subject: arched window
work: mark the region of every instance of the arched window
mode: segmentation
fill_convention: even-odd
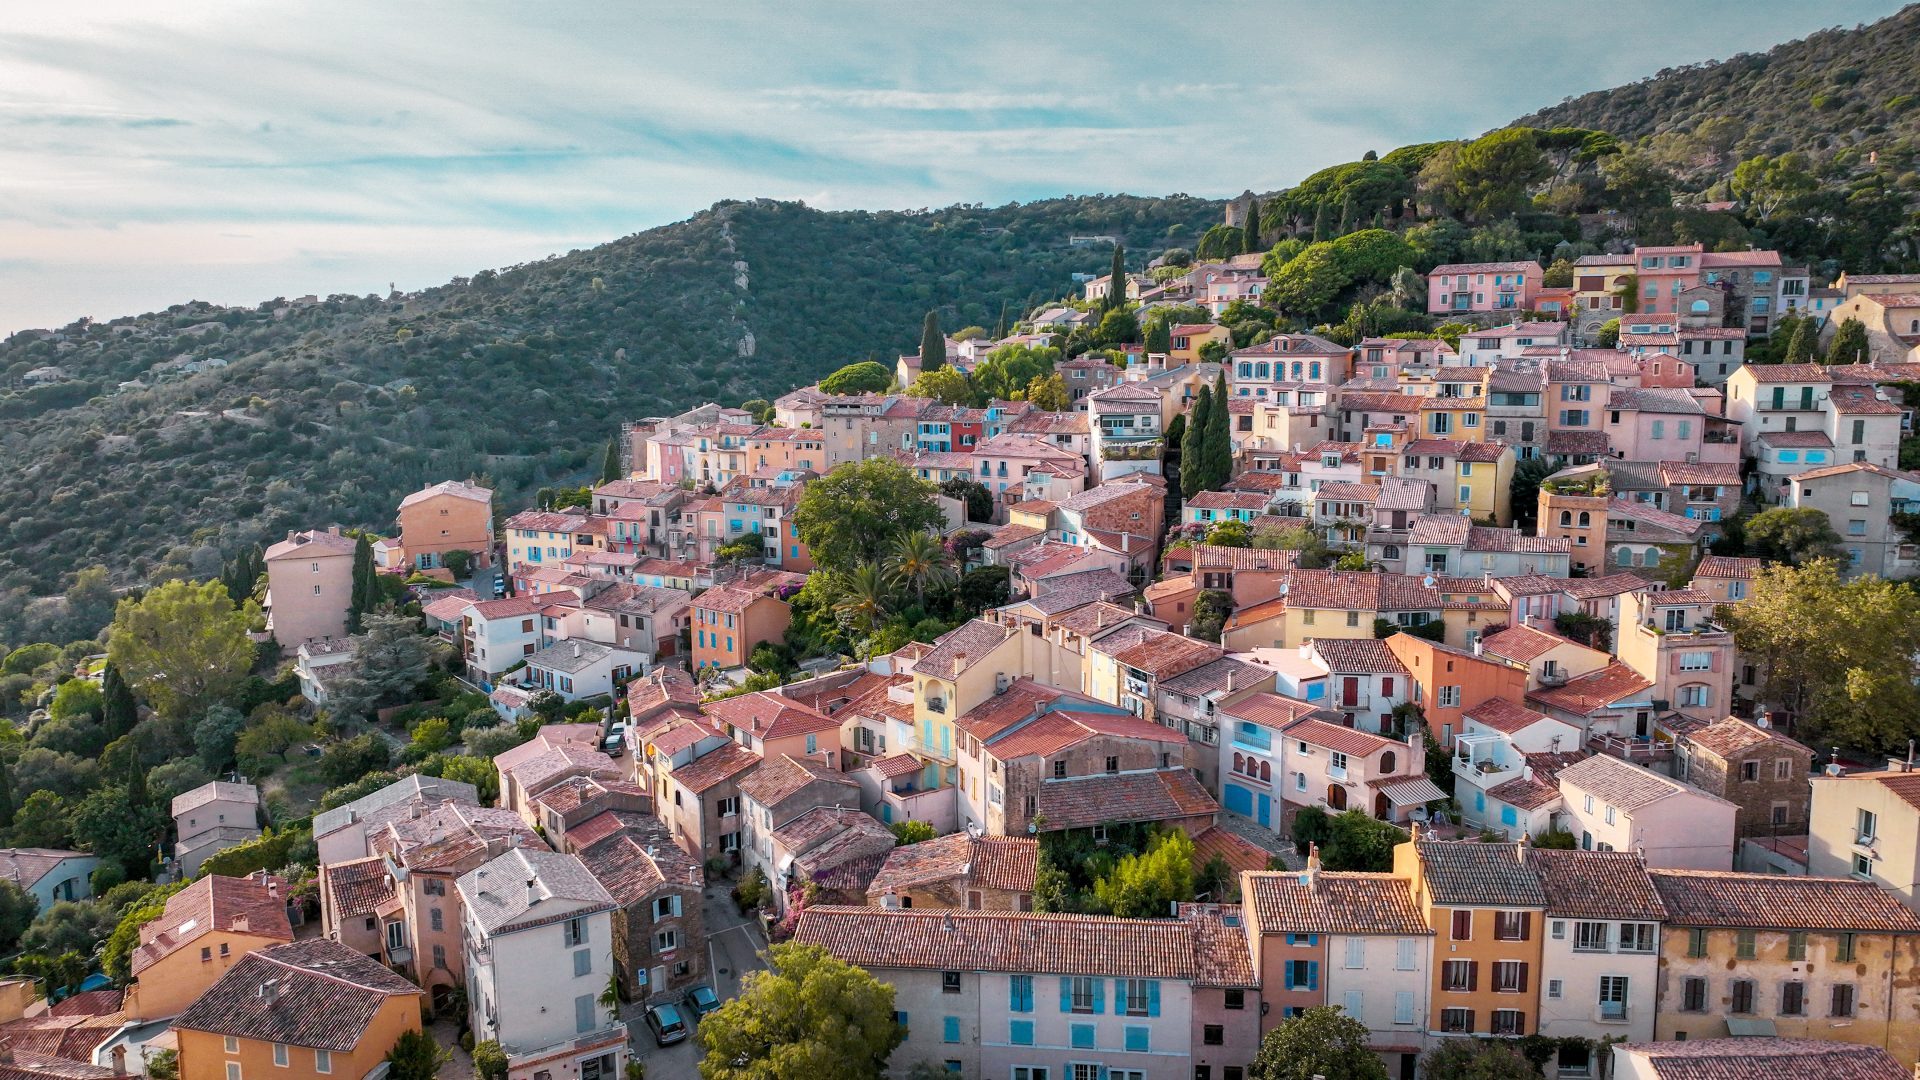
[[[1578,523],[1581,528],[1589,527],[1591,523],[1590,513],[1585,511],[1581,511],[1578,517]]]
[[[1395,753],[1391,751],[1387,751],[1382,753],[1380,768],[1383,775],[1390,775],[1395,771],[1396,759]]]
[[[1560,525],[1564,527],[1571,527],[1573,520],[1571,511],[1563,510],[1560,515]]]
[[[1642,560],[1643,567],[1655,567],[1659,565],[1661,557],[1660,549],[1654,548],[1649,548],[1643,553]]]
[[[1236,752],[1233,757],[1233,769],[1236,773],[1244,771],[1244,756]]]
[[[1315,361],[1310,364],[1309,371],[1309,377],[1313,380],[1318,381],[1321,377],[1321,362]]]
[[[1631,549],[1623,546],[1616,550],[1616,563],[1618,566],[1627,567],[1634,565],[1634,556]]]
[[[1263,760],[1260,763],[1259,771],[1261,780],[1270,783],[1271,777],[1271,767],[1269,762]]]
[[[1383,548],[1382,554],[1384,560],[1397,560],[1400,556],[1400,551],[1396,545],[1388,545]]]
[[[1292,363],[1292,379],[1295,381],[1301,381],[1303,373],[1303,364],[1298,361]]]
[[[1696,314],[1706,314],[1710,313],[1711,307],[1710,303],[1705,300],[1696,300],[1691,303],[1691,311]]]

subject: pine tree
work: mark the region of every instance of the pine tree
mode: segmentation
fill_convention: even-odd
[[[1256,198],[1249,202],[1248,215],[1243,230],[1243,250],[1247,253],[1254,253],[1262,250],[1261,240],[1260,205]]]
[[[109,664],[104,670],[102,683],[103,699],[102,723],[108,742],[123,737],[132,731],[138,721],[137,705],[133,693],[121,674],[117,666]]]
[[[348,632],[353,634],[361,633],[364,616],[371,610],[377,594],[372,545],[366,535],[362,534],[357,540],[356,545],[348,623]]]
[[[1325,202],[1318,204],[1314,219],[1312,240],[1316,242],[1322,242],[1331,239],[1330,232],[1331,224],[1329,220],[1330,214]]]
[[[1207,489],[1219,489],[1230,479],[1232,456],[1230,407],[1224,367],[1217,378],[1213,393],[1214,404],[1209,413],[1202,453],[1206,460]]]
[[[604,484],[625,478],[627,471],[623,466],[621,459],[619,438],[617,436],[608,441],[602,467],[601,483]]]
[[[1202,384],[1190,411],[1181,441],[1181,488],[1183,497],[1190,499],[1202,489],[1205,473],[1203,442],[1208,420],[1212,411],[1212,395],[1210,387]]]
[[[1102,306],[1104,311],[1110,311],[1125,305],[1126,301],[1127,282],[1124,258],[1124,246],[1116,245],[1113,252],[1110,274],[1110,282],[1108,291]]]
[[[1805,320],[1799,324],[1790,340],[1784,360],[1785,364],[1804,364],[1813,362],[1814,333],[1812,327],[1812,320]]]
[[[927,374],[944,366],[946,360],[944,335],[941,330],[937,311],[930,310],[926,315],[923,325],[920,353],[921,363],[921,374]]]

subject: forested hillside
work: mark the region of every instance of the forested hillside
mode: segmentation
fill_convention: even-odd
[[[1162,199],[1097,196],[1000,207],[876,213],[827,213],[773,201],[722,204],[689,220],[539,263],[484,273],[406,298],[331,297],[309,307],[270,301],[253,310],[187,305],[140,317],[13,335],[0,349],[0,628],[16,622],[28,593],[56,592],[77,567],[104,563],[121,585],[138,583],[165,561],[209,574],[224,554],[290,527],[329,523],[387,527],[399,495],[426,482],[480,472],[497,481],[509,506],[538,484],[585,470],[623,419],[778,393],[853,360],[914,349],[925,311],[937,308],[949,329],[1018,316],[1026,304],[1068,291],[1072,272],[1104,273],[1111,249],[1067,244],[1071,235],[1116,234],[1143,253],[1191,241],[1220,215],[1220,203],[1180,196]],[[68,379],[34,386],[27,372],[57,365]],[[209,359],[227,362],[188,375],[179,369]]]
[[[1920,5],[1911,6],[1880,22],[1858,28],[1826,30],[1761,53],[1666,70],[1635,83],[1575,97],[1517,120],[1515,124],[1548,128],[1566,126],[1602,129],[1628,142],[1641,140],[1676,165],[1730,175],[1734,165],[1748,158],[1798,152],[1818,158],[1837,157],[1854,173],[1889,164],[1896,175],[1913,169],[1916,149],[1920,147]],[[1877,151],[1880,163],[1866,160]]]

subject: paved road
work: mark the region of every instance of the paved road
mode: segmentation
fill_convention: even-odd
[[[708,884],[702,903],[708,943],[707,981],[724,1001],[738,995],[744,974],[765,968],[766,941],[755,921],[740,915],[730,896],[731,881],[723,880]],[[649,1080],[697,1076],[697,1062],[704,1056],[697,1035],[665,1049],[656,1045],[639,1008],[629,1008],[632,1052],[646,1065]]]

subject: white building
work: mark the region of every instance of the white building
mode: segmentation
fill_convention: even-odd
[[[497,1040],[508,1055],[508,1080],[617,1080],[624,1075],[628,1032],[614,1011],[600,1003],[614,972],[612,914],[617,903],[576,856],[515,848],[457,879],[463,908],[470,1022],[476,1041]]]
[[[1639,852],[1650,867],[1675,869],[1730,870],[1735,849],[1736,804],[1620,759],[1602,753],[1561,769],[1557,776],[1568,827],[1585,850]]]
[[[1538,1034],[1544,1037],[1645,1041],[1654,1037],[1659,964],[1660,929],[1667,912],[1641,860],[1635,853],[1528,849],[1527,864],[1539,879],[1547,897]],[[1566,1047],[1550,1066],[1560,1075],[1597,1075],[1587,1047]]]

